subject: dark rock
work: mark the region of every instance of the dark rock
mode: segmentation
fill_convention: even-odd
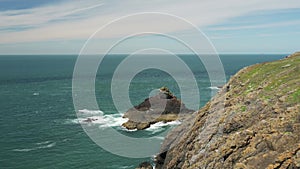
[[[234,119],[230,120],[229,122],[225,123],[223,130],[223,132],[227,134],[233,132],[233,131],[237,131],[239,128],[243,127],[242,123],[241,125],[240,122]]]
[[[83,121],[83,122],[90,123],[97,120],[98,119],[88,118],[84,120]]]
[[[185,114],[190,113],[195,111],[191,110],[185,107],[185,105],[171,93],[169,89],[165,87],[162,87],[157,95],[146,99],[141,103],[133,108],[129,109],[122,117],[130,119],[125,123],[121,125],[130,130],[136,129],[141,130],[151,127],[149,126],[158,122],[169,122],[181,119]]]
[[[151,163],[147,162],[144,162],[140,164],[136,169],[153,169],[153,165],[152,167]]]
[[[226,92],[229,92],[230,90],[230,85],[227,85],[226,88]]]
[[[136,128],[139,130],[143,130],[150,127],[150,123],[149,122],[147,123],[138,123]]]
[[[122,126],[128,129],[129,130],[133,130],[137,128],[137,123],[130,120],[128,121],[127,122],[122,124]]]
[[[251,102],[250,101],[246,101],[245,104],[246,105],[250,105]]]

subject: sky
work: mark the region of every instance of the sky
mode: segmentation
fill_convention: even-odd
[[[154,0],[150,1],[132,0],[43,0],[0,0],[0,54],[78,54],[86,44],[88,39],[93,38],[94,46],[89,49],[92,54],[103,50],[108,44],[112,44],[136,31],[145,32],[155,30],[162,34],[171,35],[175,37],[183,37],[187,43],[198,43],[197,34],[201,32],[210,42],[218,53],[282,53],[286,54],[300,51],[299,41],[300,37],[300,0],[254,0],[250,1],[232,0],[190,0],[186,1],[174,0]],[[129,53],[135,50],[150,47],[171,49],[175,53],[189,53],[190,51],[173,42],[172,39],[153,35],[146,35],[142,34],[125,41],[114,49],[111,53]],[[105,33],[96,33],[102,28],[108,29]],[[186,21],[179,24],[175,18]],[[146,13],[155,15],[149,16],[140,16]],[[165,19],[166,14],[174,19]],[[194,27],[200,32],[197,32]]]

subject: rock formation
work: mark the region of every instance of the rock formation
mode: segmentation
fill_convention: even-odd
[[[136,169],[153,169],[152,165],[150,165],[152,164],[148,162],[144,162],[140,164]]]
[[[193,116],[192,116],[181,125],[173,129],[167,136],[161,148],[161,152],[156,156],[156,169],[201,168],[233,168],[242,169],[267,168],[271,169],[290,168],[300,168],[300,52],[278,61],[267,63],[257,64],[243,69],[230,79],[230,81],[221,89],[217,95]]]
[[[125,113],[123,117],[130,119],[125,123],[121,125],[130,130],[136,129],[141,130],[148,128],[152,124],[159,122],[167,122],[174,121],[180,119],[184,114],[194,112],[194,110],[187,109],[184,104],[171,93],[168,88],[162,87],[157,95],[146,99],[140,104],[130,109]]]

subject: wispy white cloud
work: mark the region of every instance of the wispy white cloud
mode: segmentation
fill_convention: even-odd
[[[6,28],[22,26],[39,26],[43,24],[46,24],[53,21],[63,19],[69,19],[73,17],[77,17],[78,19],[90,16],[91,14],[91,10],[95,8],[99,7],[103,5],[103,3],[95,1],[89,1],[85,2],[81,1],[76,1],[72,2],[57,4],[53,4],[51,5],[28,9],[14,10],[0,12],[0,28]]]
[[[210,39],[214,40],[219,39],[228,39],[235,38],[235,36],[231,35],[213,35],[209,37],[211,38]]]
[[[289,37],[293,37],[297,35],[298,37],[300,33],[300,32],[282,32],[280,33],[271,34],[269,33],[258,34],[254,36],[263,37],[283,37],[281,36]]]
[[[220,28],[220,26],[209,28],[209,30],[215,30],[219,31],[222,30],[220,31],[229,30],[233,30],[250,29],[256,29],[267,28],[282,27],[286,26],[299,25],[300,23],[300,21],[299,20],[295,20],[293,21],[289,21],[276,23],[260,24],[247,25],[239,26],[223,26],[225,27],[221,26]]]
[[[295,8],[300,8],[300,1],[296,0],[288,0],[284,1],[280,0],[255,0],[249,1],[231,0],[227,0],[226,3],[222,0],[202,0],[180,1],[168,0],[163,2],[156,0],[152,1],[126,0],[118,2],[106,0],[101,1],[97,0],[87,0],[83,1],[67,1],[62,3],[29,9],[0,12],[0,28],[5,28],[12,29],[26,27],[30,27],[26,30],[6,32],[8,31],[0,31],[0,44],[11,43],[44,41],[55,40],[86,39],[97,29],[110,21],[125,15],[138,12],[161,12],[168,13],[185,18],[201,28],[222,22],[234,17],[241,16],[255,11],[284,9]],[[158,25],[165,26],[167,31],[180,31],[187,28],[181,26],[170,28],[168,24],[158,18],[157,20],[133,20],[129,23],[124,23],[124,25],[118,29],[111,30],[110,34],[106,34],[103,38],[112,38],[123,35],[128,33],[133,25],[137,27],[143,27],[143,22],[151,22],[153,26]],[[251,29],[259,27],[279,26],[283,23],[272,23],[272,24],[249,26],[215,28],[215,30],[242,29]]]

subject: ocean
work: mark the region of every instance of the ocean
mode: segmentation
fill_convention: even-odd
[[[140,158],[129,158],[113,154],[94,143],[84,131],[80,124],[83,119],[77,119],[72,97],[72,77],[77,55],[12,55],[8,56],[2,55],[0,59],[0,168],[6,169],[65,168],[99,168],[104,169],[133,168],[143,161],[150,161],[154,157]],[[114,106],[110,92],[111,79],[116,68],[126,56],[124,55],[111,55],[105,57],[99,68],[95,83],[96,97],[100,110],[95,110],[87,108],[79,111],[89,114],[91,118],[100,114],[102,118],[95,121],[93,125],[98,125],[100,130],[111,127],[120,133],[132,137],[146,137],[155,136],[178,123],[168,124],[157,124],[144,131],[127,131],[120,126],[124,120]],[[148,97],[150,92],[163,86],[167,86],[176,96],[180,95],[179,88],[174,78],[167,73],[156,69],[149,69],[138,73],[131,82],[129,90],[130,100],[135,106]],[[227,80],[239,70],[247,65],[280,59],[287,55],[253,55],[249,54],[237,55],[220,55],[225,71]],[[211,97],[211,90],[217,90],[215,86],[211,86],[206,70],[200,60],[195,55],[180,55],[183,61],[190,67],[197,81],[200,92],[200,105],[203,106]],[[162,143],[163,137],[157,137]]]

